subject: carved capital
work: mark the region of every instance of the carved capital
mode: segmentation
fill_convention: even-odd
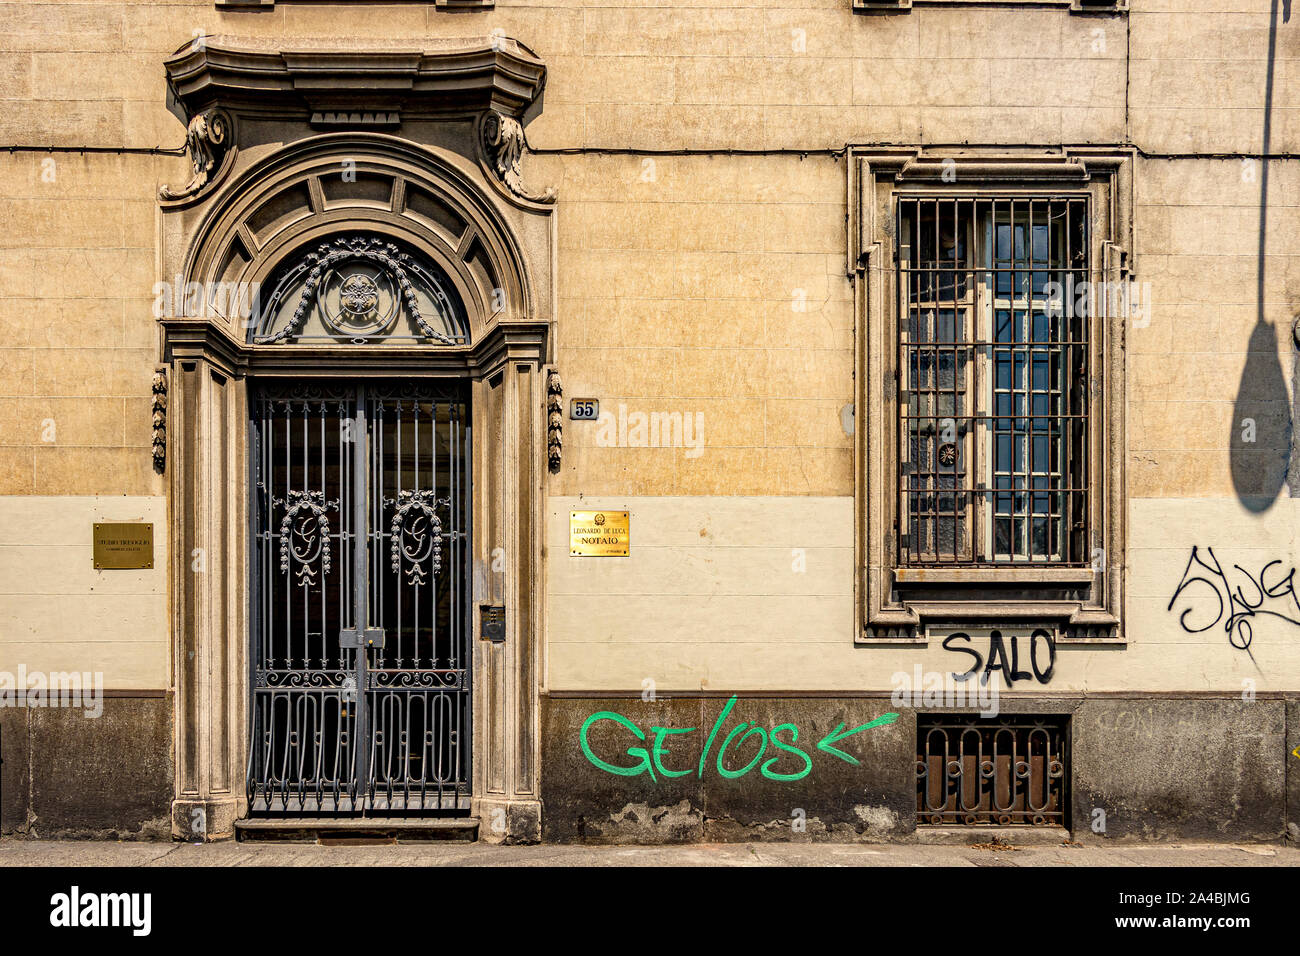
[[[189,198],[196,195],[213,180],[233,142],[233,121],[229,113],[223,109],[215,108],[194,115],[189,124],[187,132],[187,149],[193,169],[193,176],[187,184],[179,189],[163,186],[159,191],[160,200],[171,201]]]
[[[521,174],[521,159],[526,144],[522,126],[518,120],[494,110],[489,110],[485,113],[481,126],[481,143],[490,168],[497,178],[512,195],[531,202],[553,204],[556,199],[555,187],[548,187],[541,195],[529,193],[523,186]]]

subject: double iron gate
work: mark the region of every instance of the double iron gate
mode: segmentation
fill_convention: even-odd
[[[407,383],[340,386],[289,384],[257,388],[250,396],[250,439],[253,500],[252,692],[247,790],[252,815],[417,815],[469,809],[470,740],[469,411],[465,390],[457,386]]]

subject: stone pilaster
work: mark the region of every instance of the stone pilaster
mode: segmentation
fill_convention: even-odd
[[[202,357],[175,359],[172,366],[173,400],[171,420],[176,452],[170,464],[173,547],[173,676],[176,704],[176,786],[171,817],[174,838],[205,841],[232,837],[243,799],[244,665],[244,614],[238,577],[243,572],[245,467],[241,424],[244,420],[244,385],[219,364]]]
[[[536,362],[507,362],[501,372],[478,384],[476,418],[480,440],[477,458],[480,493],[476,506],[480,525],[476,594],[479,604],[504,604],[506,611],[505,641],[498,643],[476,639],[475,711],[476,715],[475,803],[482,840],[497,843],[524,843],[540,841],[541,825],[538,762],[538,699],[542,598],[541,523],[542,482],[546,466],[544,373]]]

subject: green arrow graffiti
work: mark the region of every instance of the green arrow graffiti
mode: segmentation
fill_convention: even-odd
[[[629,777],[645,774],[657,782],[658,774],[668,778],[685,776],[691,769],[672,769],[664,765],[664,758],[671,756],[666,741],[669,736],[693,734],[697,728],[651,727],[653,742],[635,722],[617,712],[601,711],[589,715],[581,726],[578,736],[583,754],[592,765],[610,774]],[[724,735],[715,762],[718,774],[727,779],[743,777],[759,766],[762,776],[770,780],[795,781],[804,778],[813,768],[808,752],[797,744],[799,733],[797,726],[791,723],[779,724],[769,730],[743,720]],[[650,743],[650,747],[629,745],[622,752],[635,761],[631,764],[609,762],[594,753],[587,738],[592,726],[603,721],[613,722],[630,735],[632,744]],[[895,712],[889,712],[846,731],[843,720],[817,743],[815,749],[858,767],[862,761],[834,745],[868,729],[893,724],[901,716]],[[738,699],[733,695],[722,708],[705,740],[696,770],[698,778],[704,776],[716,742]],[[724,765],[724,757],[730,749],[741,749],[748,738],[756,739],[758,751],[743,767],[733,770]],[[780,771],[772,768],[782,759],[788,761],[790,755],[802,761],[804,769]],[[778,736],[779,731],[790,731],[789,744]],[[769,748],[778,753],[764,761]]]
[[[840,722],[835,729],[822,738],[816,745],[817,749],[837,757],[855,766],[860,765],[860,761],[852,755],[840,750],[832,745],[869,728],[890,724],[896,721],[900,715],[894,712],[890,712],[852,729],[841,733],[845,722]]]

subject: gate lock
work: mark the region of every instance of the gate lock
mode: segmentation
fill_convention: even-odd
[[[339,639],[341,648],[384,648],[385,631],[381,628],[365,628],[363,629],[341,629]]]

